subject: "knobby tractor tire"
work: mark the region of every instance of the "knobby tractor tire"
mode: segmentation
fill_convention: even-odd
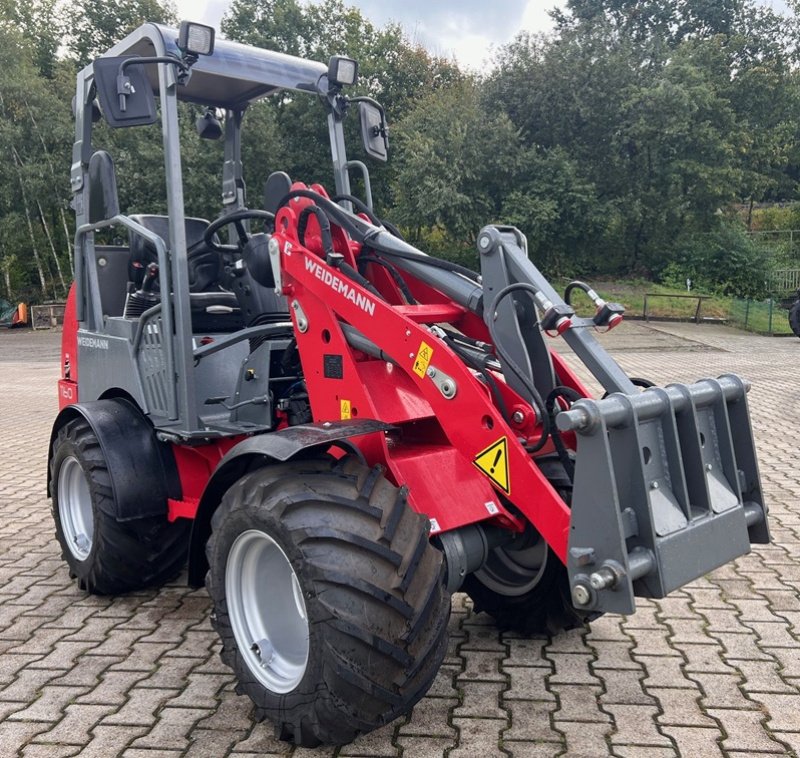
[[[94,594],[119,594],[161,584],[179,573],[186,560],[190,522],[180,519],[172,523],[161,517],[149,517],[120,523],[108,513],[114,513],[113,492],[107,464],[95,435],[88,423],[80,418],[66,424],[59,432],[54,444],[50,473],[52,508],[57,537],[72,577],[81,589]]]
[[[796,336],[800,337],[800,299],[790,307],[788,318],[790,327],[792,331]]]
[[[575,609],[572,601],[566,568],[541,537],[531,527],[526,543],[518,549],[500,547],[493,550],[485,566],[466,577],[462,589],[472,598],[476,612],[485,612],[492,616],[501,629],[514,631],[525,635],[544,634],[552,636],[564,631],[583,626],[599,614],[588,615]],[[571,483],[560,463],[546,461],[540,463],[542,471],[568,504],[571,498]]]
[[[571,601],[566,569],[555,554],[546,546],[542,544],[543,563],[538,570],[525,561],[525,567],[515,565],[517,558],[512,550],[496,549],[483,570],[468,575],[465,579],[462,589],[472,598],[476,612],[486,612],[494,618],[499,628],[527,635],[542,634],[552,635],[585,625],[587,618],[575,610]]]
[[[206,583],[213,602],[212,621],[223,642],[222,658],[239,680],[237,691],[253,700],[256,720],[268,719],[275,724],[277,737],[305,747],[345,744],[405,713],[428,691],[446,651],[450,598],[445,589],[442,554],[430,544],[428,520],[409,509],[404,488],[399,490],[385,479],[379,467],[370,469],[350,457],[340,462],[320,458],[270,466],[246,475],[227,492],[212,521],[212,535],[206,547],[210,566]]]

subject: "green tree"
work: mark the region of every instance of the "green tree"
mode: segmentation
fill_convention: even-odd
[[[433,231],[443,233],[446,240],[463,249],[470,249],[481,227],[500,218],[504,198],[514,185],[521,165],[521,152],[518,132],[504,113],[491,115],[481,106],[479,85],[466,80],[423,97],[396,127],[396,167],[394,219],[411,230],[414,240],[420,242]]]
[[[72,0],[67,10],[68,32],[66,39],[67,50],[80,67],[86,65],[101,53],[106,51],[130,32],[145,22],[175,23],[176,17],[174,6],[170,3],[157,0]]]

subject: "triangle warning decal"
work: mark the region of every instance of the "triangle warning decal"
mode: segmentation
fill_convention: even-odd
[[[507,494],[511,494],[508,462],[508,450],[507,437],[504,436],[476,455],[473,461],[474,465]]]

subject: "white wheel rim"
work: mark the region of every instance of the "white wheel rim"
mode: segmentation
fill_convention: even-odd
[[[63,533],[68,549],[75,558],[82,562],[88,557],[92,547],[94,527],[92,502],[87,477],[77,458],[70,456],[65,458],[60,467],[58,478],[58,510]]]
[[[259,530],[248,530],[238,536],[229,550],[225,575],[226,600],[231,625],[239,651],[253,675],[262,685],[273,692],[283,694],[291,692],[303,678],[307,666],[309,650],[309,625],[301,586],[290,561],[282,549],[270,536]]]

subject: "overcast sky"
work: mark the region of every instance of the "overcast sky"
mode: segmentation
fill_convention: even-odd
[[[404,0],[400,2],[385,0],[346,0],[346,4],[358,7],[366,17],[379,26],[391,21],[399,22],[405,29],[409,37],[434,53],[449,57],[453,56],[463,65],[476,69],[482,69],[491,58],[492,50],[510,41],[520,30],[547,31],[553,27],[547,10],[564,4],[565,0]],[[221,19],[229,4],[229,0],[177,0],[179,18],[203,22],[218,28]],[[780,11],[786,8],[785,0],[760,0]]]

